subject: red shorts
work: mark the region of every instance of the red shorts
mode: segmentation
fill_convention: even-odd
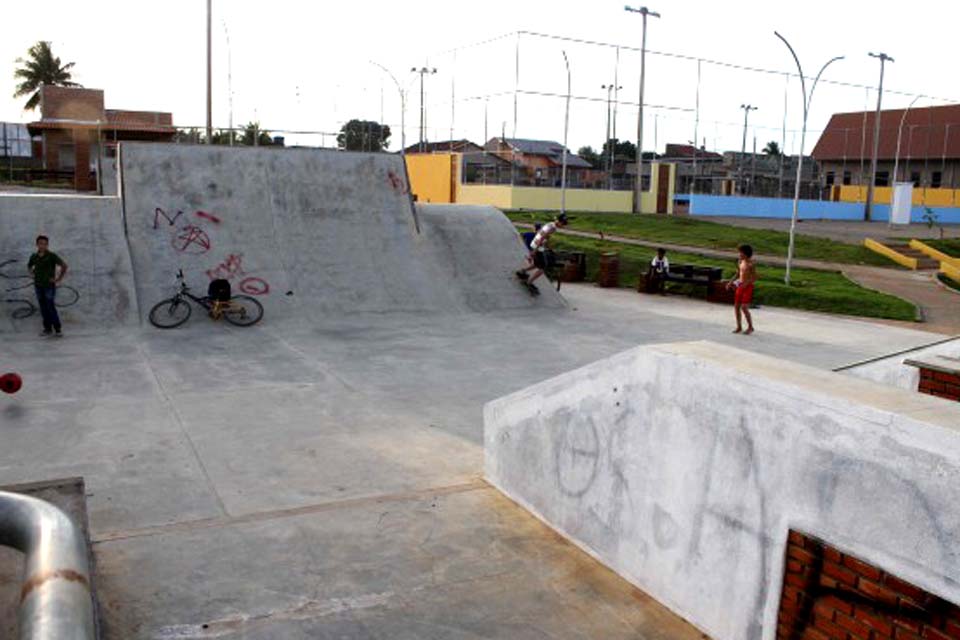
[[[742,284],[736,287],[734,301],[736,305],[749,305],[752,301],[754,286],[753,284]]]

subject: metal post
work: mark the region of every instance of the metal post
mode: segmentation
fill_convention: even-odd
[[[614,81],[614,95],[613,112],[611,130],[611,139],[617,141],[617,122],[619,99],[619,90],[623,88],[619,84],[619,67],[620,47],[616,46],[616,51]],[[611,175],[610,182],[610,190],[614,189],[613,172],[613,167],[616,161],[615,151],[616,145],[615,143],[611,145],[610,154]]]
[[[693,195],[696,191],[697,170],[698,144],[698,136],[700,105],[701,65],[702,60],[698,58],[697,63],[697,80],[695,96],[695,115],[693,145],[693,174],[689,192]]]
[[[795,61],[798,69],[803,99],[803,120],[801,140],[798,156],[796,178],[787,257],[785,275],[785,283],[789,286],[795,243],[795,231],[797,222],[804,152],[807,118],[814,91],[823,73],[829,65],[844,58],[841,56],[835,57],[826,62],[821,68],[814,80],[809,95],[807,94],[804,74],[799,60],[793,48],[782,35],[775,31],[775,35],[786,45]]]
[[[638,114],[637,155],[636,160],[637,174],[635,187],[634,208],[634,213],[642,213],[642,197],[643,187],[642,183],[643,173],[643,119],[645,76],[645,68],[647,21],[648,16],[660,18],[660,14],[652,11],[646,7],[634,8],[626,6],[625,11],[642,14],[642,29],[641,62]]]
[[[778,184],[778,198],[783,198],[783,193],[784,176],[786,149],[786,127],[788,107],[789,74],[785,74],[784,107],[782,127],[782,135],[779,161]]]
[[[378,67],[388,75],[394,83],[397,89],[400,98],[401,106],[401,156],[405,158],[406,141],[405,132],[406,92],[394,74],[382,65],[371,60],[370,63]]]
[[[613,190],[613,175],[614,153],[615,145],[612,130],[613,123],[612,120],[612,93],[621,88],[615,84],[609,85],[602,85],[601,88],[607,90],[607,117],[605,146],[609,147],[606,154],[608,178],[608,190]]]
[[[748,118],[750,110],[757,110],[758,108],[748,104],[741,104],[740,108],[744,110],[744,123],[743,130],[741,154],[738,165],[738,177],[737,181],[739,194],[742,195],[744,191],[743,174],[743,167],[745,159],[746,142],[748,126]]]
[[[562,156],[561,195],[561,214],[566,214],[566,191],[567,161],[568,151],[567,147],[568,141],[569,117],[570,105],[572,89],[571,73],[568,58],[566,52],[562,51],[567,72],[568,77],[564,127],[564,138]]]
[[[207,82],[206,121],[206,126],[207,144],[212,144],[212,0],[207,0]]]
[[[79,529],[61,510],[47,502],[21,494],[0,491],[0,546],[9,546],[25,554],[24,580],[18,615],[19,637],[23,640],[55,640],[60,639],[95,640],[95,625],[86,542]]]
[[[222,22],[224,30],[226,41],[228,57],[228,96],[229,114],[228,127],[229,145],[234,147],[234,129],[233,106],[232,75],[232,50],[230,42],[229,32],[225,20]]]
[[[885,63],[888,61],[893,63],[895,59],[882,52],[878,54],[869,53],[870,56],[879,59],[881,63],[874,131],[873,149],[872,154],[870,180],[868,184],[867,198],[864,213],[864,221],[870,221],[872,213],[874,193],[878,160],[879,141],[881,126],[881,114],[882,98]]]

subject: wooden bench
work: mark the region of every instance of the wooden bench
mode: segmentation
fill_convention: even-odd
[[[724,302],[728,296],[722,280],[722,268],[683,264],[671,264],[669,272],[662,277],[664,282],[673,282],[706,287],[706,298],[711,301]],[[656,280],[652,279],[648,282],[647,274],[645,273],[640,276],[638,291],[650,293],[656,292]]]

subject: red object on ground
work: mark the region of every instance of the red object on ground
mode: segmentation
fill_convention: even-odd
[[[11,394],[16,393],[22,386],[22,379],[17,373],[7,373],[0,376],[0,390],[6,393]]]

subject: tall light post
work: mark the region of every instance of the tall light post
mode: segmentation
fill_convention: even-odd
[[[814,91],[823,73],[830,64],[843,59],[842,55],[829,60],[823,65],[812,83],[809,95],[807,92],[805,78],[800,62],[793,48],[782,35],[775,31],[775,35],[787,46],[797,66],[800,80],[803,99],[803,120],[800,147],[798,156],[796,177],[789,239],[788,252],[785,275],[785,283],[789,286],[795,243],[795,230],[797,222],[804,149],[808,115]]]
[[[885,64],[887,62],[894,62],[893,58],[884,53],[875,54],[871,52],[867,55],[880,59],[880,77],[878,91],[877,104],[875,118],[874,137],[872,154],[870,180],[868,184],[867,198],[864,213],[864,220],[870,221],[873,207],[874,191],[877,170],[881,117],[882,96]]]
[[[207,92],[206,109],[206,128],[207,144],[212,144],[212,39],[212,0],[207,0],[207,41],[206,46],[207,52],[207,69],[206,88]]]
[[[898,172],[900,152],[901,148],[902,132],[905,120],[911,108],[922,96],[918,94],[903,112],[898,129],[897,143],[895,155],[895,161],[894,170],[892,176],[892,186],[895,186],[898,179]],[[909,163],[909,156],[908,158],[908,165]]]
[[[423,67],[419,68],[413,67],[410,72],[419,74],[420,78],[420,120],[419,151],[422,153],[425,149],[425,117],[424,94],[424,79],[426,75],[432,75],[437,73],[437,69],[433,68]]]
[[[608,189],[613,190],[613,168],[615,144],[613,143],[611,129],[612,98],[613,92],[623,88],[615,83],[601,85],[601,88],[607,90],[607,112],[606,133],[605,146],[609,147],[607,155],[608,184]]]
[[[566,185],[567,169],[569,116],[571,96],[572,92],[572,78],[566,50],[562,51],[567,73],[567,89],[564,126],[564,135],[562,157],[561,190],[561,214],[566,214]]]
[[[232,73],[232,50],[230,40],[229,32],[226,21],[222,19],[222,25],[224,30],[228,56],[228,72],[227,76],[228,84],[229,125],[228,123],[229,139],[229,145],[234,146],[234,131],[233,108]]]
[[[389,76],[396,86],[400,98],[401,108],[401,156],[405,158],[406,141],[405,134],[405,122],[406,100],[406,92],[394,74],[381,64],[371,60],[370,63],[379,68]]]
[[[744,193],[743,173],[743,167],[744,163],[748,125],[748,118],[750,111],[759,109],[758,108],[748,104],[741,104],[740,108],[744,110],[744,121],[742,143],[740,161],[738,164],[738,188],[741,195]]]
[[[645,6],[635,8],[625,5],[625,11],[642,14],[642,26],[641,66],[639,95],[637,156],[636,160],[637,172],[634,201],[634,213],[642,213],[641,201],[643,189],[642,185],[643,147],[643,118],[645,75],[645,65],[647,22],[648,16],[660,18],[660,14],[650,10]]]

